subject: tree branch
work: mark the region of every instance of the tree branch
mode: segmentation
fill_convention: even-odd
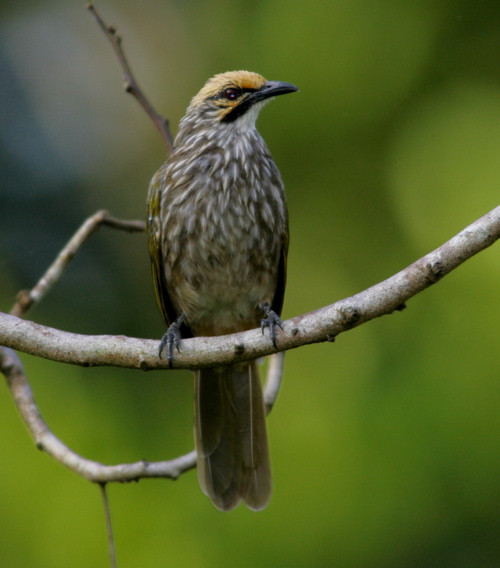
[[[403,308],[407,300],[438,281],[462,263],[495,242],[500,236],[500,207],[497,207],[438,248],[390,278],[360,293],[331,305],[286,321],[282,332],[278,336],[278,350],[283,351],[309,344],[332,340],[338,335],[370,320]],[[86,336],[57,330],[0,313],[0,344],[37,356],[61,362],[85,366],[109,365],[147,370],[168,368],[168,361],[157,359],[158,340],[135,339],[123,336]],[[276,352],[269,338],[256,329],[228,336],[214,337],[199,337],[182,341],[180,353],[176,354],[173,367],[195,369],[262,357]]]
[[[150,103],[139,86],[132,72],[124,52],[122,44],[122,38],[118,35],[114,26],[106,24],[96,9],[92,2],[88,2],[87,8],[94,18],[104,33],[111,44],[116,55],[123,72],[125,82],[124,87],[127,92],[134,96],[158,130],[169,155],[173,150],[173,139],[169,125],[169,121],[158,113],[156,111]]]
[[[97,212],[86,220],[61,251],[57,257],[33,289],[20,291],[17,296],[16,301],[10,313],[15,316],[20,317],[24,315],[34,303],[39,302],[48,292],[51,288],[61,277],[64,271],[88,238],[102,226],[109,226],[114,228],[131,232],[139,232],[145,230],[145,223],[140,221],[124,221],[116,219],[109,215],[107,211],[102,210]]]

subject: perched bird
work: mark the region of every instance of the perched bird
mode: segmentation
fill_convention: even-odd
[[[255,121],[260,110],[271,97],[299,90],[290,83],[267,81],[257,73],[238,71],[215,75],[192,100],[181,123],[172,154],[152,179],[148,196],[148,233],[154,285],[159,305],[168,327],[160,346],[160,355],[166,346],[168,360],[172,361],[174,345],[178,350],[181,337],[225,335],[261,326],[269,329],[272,340],[276,344],[275,326],[281,326],[280,314],[284,296],[288,242],[287,208],[281,177],[265,143],[255,128]],[[218,509],[230,510],[243,500],[250,509],[259,510],[267,506],[271,493],[271,478],[263,394],[256,362],[251,361],[195,371],[195,440],[199,483]]]

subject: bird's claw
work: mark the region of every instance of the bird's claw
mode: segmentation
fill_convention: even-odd
[[[277,349],[276,334],[276,326],[283,330],[283,323],[279,316],[273,311],[268,303],[264,303],[260,306],[264,312],[266,317],[261,320],[261,327],[263,335],[266,330],[264,329],[269,327],[270,337],[275,348]]]
[[[178,352],[180,352],[180,348],[181,336],[180,327],[184,318],[183,314],[179,317],[169,326],[166,332],[161,339],[159,347],[159,358],[162,359],[162,353],[165,347],[167,351],[167,360],[169,364],[169,367],[172,367],[173,359],[173,347],[175,346]]]

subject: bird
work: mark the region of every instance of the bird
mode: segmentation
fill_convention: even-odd
[[[286,82],[268,81],[256,72],[234,71],[213,76],[194,97],[180,123],[172,153],[153,177],[148,192],[147,228],[154,287],[159,307],[168,328],[160,343],[159,356],[166,348],[168,361],[172,363],[175,348],[179,349],[181,338],[226,335],[262,326],[263,333],[267,329],[276,348],[276,328],[283,326],[280,316],[284,297],[289,236],[286,199],[280,173],[255,125],[259,111],[272,97],[298,91],[298,87]],[[261,510],[269,503],[272,490],[271,473],[263,393],[256,360],[251,360],[195,371],[194,434],[199,482],[202,490],[219,510],[229,511],[243,501],[250,510]]]

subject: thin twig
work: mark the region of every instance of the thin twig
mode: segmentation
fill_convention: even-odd
[[[99,483],[105,517],[108,540],[108,547],[110,559],[111,568],[117,568],[116,551],[111,514],[106,486],[106,483]]]
[[[134,221],[123,220],[112,217],[107,214],[102,218],[102,225],[132,233],[135,232],[144,232],[146,228],[146,223],[143,221],[134,220]]]
[[[145,230],[145,223],[140,221],[125,221],[112,218],[106,211],[102,210],[97,212],[86,220],[61,251],[33,289],[20,291],[17,296],[16,302],[9,313],[18,317],[22,317],[34,303],[38,302],[45,296],[55,283],[59,281],[65,269],[89,237],[103,225],[131,232],[139,232]]]
[[[123,49],[122,42],[122,38],[118,35],[115,27],[106,23],[100,15],[92,2],[88,2],[87,8],[98,24],[110,42],[121,66],[125,82],[124,87],[127,92],[134,96],[144,110],[150,118],[160,133],[168,154],[172,153],[173,149],[173,138],[170,130],[169,121],[158,113],[150,103],[139,86],[134,76]]]

